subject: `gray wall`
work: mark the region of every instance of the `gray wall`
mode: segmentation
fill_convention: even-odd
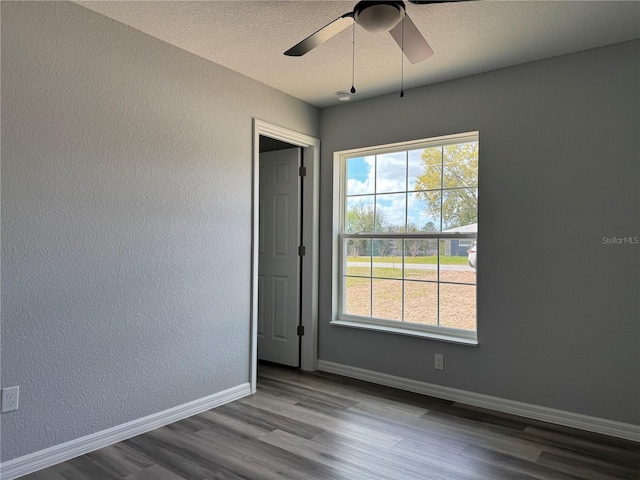
[[[325,109],[321,113],[322,144],[321,203],[320,342],[320,359],[460,389],[633,424],[640,424],[640,245],[602,245],[602,237],[640,236],[640,44],[635,41],[470,77],[409,91],[403,99],[395,94]],[[471,347],[329,325],[331,299],[332,151],[470,131],[480,131],[479,218],[480,268],[478,272],[478,347]],[[445,353],[445,371],[433,370],[433,354]]]
[[[75,4],[2,1],[2,386],[21,386],[20,410],[2,415],[2,461],[7,460],[179,405],[249,381],[252,116],[318,137],[319,113],[315,108],[240,75],[171,46]]]

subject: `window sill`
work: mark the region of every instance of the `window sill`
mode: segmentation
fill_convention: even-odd
[[[439,332],[420,330],[413,328],[404,328],[386,324],[371,323],[351,320],[338,319],[330,322],[331,325],[376,331],[395,334],[425,338],[433,340],[459,344],[470,346],[477,346],[478,344],[476,332],[465,332],[463,336],[454,332]]]

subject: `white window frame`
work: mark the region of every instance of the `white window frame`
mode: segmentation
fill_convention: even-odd
[[[475,331],[466,330],[370,317],[366,317],[344,314],[339,311],[344,297],[343,290],[342,261],[343,255],[341,239],[349,236],[343,232],[346,196],[346,167],[347,159],[357,156],[378,155],[400,151],[476,141],[479,141],[479,131],[465,133],[371,147],[346,150],[334,152],[333,207],[332,301],[332,310],[331,325],[371,330],[426,338],[468,345],[477,345],[477,320]],[[382,238],[455,239],[477,242],[477,233],[436,232],[432,234],[388,234],[383,233],[367,234],[359,238]]]

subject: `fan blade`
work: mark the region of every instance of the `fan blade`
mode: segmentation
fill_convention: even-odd
[[[429,45],[408,15],[405,15],[402,21],[399,22],[390,32],[396,43],[400,46],[408,60],[413,64],[421,62],[431,57],[434,53]]]
[[[284,54],[288,56],[302,56],[348,27],[353,24],[353,12],[349,12],[340,17],[317,31],[288,50]]]

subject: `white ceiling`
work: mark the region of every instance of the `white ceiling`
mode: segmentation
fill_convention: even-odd
[[[335,92],[351,88],[352,66],[352,29],[348,28],[303,57],[286,57],[283,52],[318,29],[352,9],[356,2],[339,0],[255,1],[81,1],[77,3],[178,47],[236,71],[314,105],[324,107],[338,103]],[[404,80],[406,89],[569,53],[640,38],[640,2],[636,1],[478,1],[432,5],[407,5],[407,12],[434,50],[435,56],[417,65],[404,61]],[[355,82],[357,92],[352,101],[400,90],[401,68],[400,50],[389,34],[371,34],[356,25]]]

